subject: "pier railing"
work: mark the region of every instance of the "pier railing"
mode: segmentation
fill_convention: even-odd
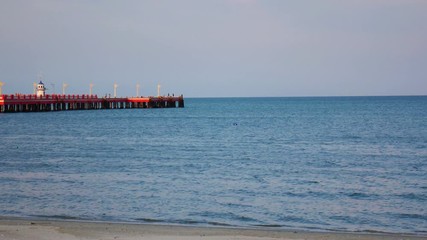
[[[47,94],[44,96],[38,96],[34,94],[9,94],[11,95],[4,94],[3,96],[2,94],[0,99],[7,100],[22,100],[20,99],[27,100],[43,100],[62,99],[60,100],[67,99],[98,99],[97,95],[74,95],[67,94],[69,95],[55,94]]]

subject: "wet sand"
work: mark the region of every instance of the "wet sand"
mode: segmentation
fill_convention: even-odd
[[[173,239],[182,240],[186,239],[193,240],[197,239],[210,240],[241,240],[245,239],[252,240],[261,240],[284,239],[294,240],[299,239],[326,240],[326,239],[361,240],[374,239],[372,240],[387,239],[399,240],[404,239],[427,239],[427,236],[392,234],[350,233],[337,233],[289,231],[271,230],[210,227],[193,227],[169,225],[155,225],[143,224],[94,222],[72,221],[29,220],[25,219],[5,218],[0,218],[0,240],[54,240],[58,239],[67,240],[112,240],[121,239],[134,240],[138,239],[157,240],[166,240]]]

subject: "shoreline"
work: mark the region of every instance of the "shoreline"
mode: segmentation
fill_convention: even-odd
[[[212,240],[233,239],[238,240],[242,239],[261,240],[286,239],[291,240],[302,239],[325,240],[323,239],[364,240],[373,240],[388,239],[392,240],[411,239],[427,239],[427,235],[384,233],[354,232],[316,232],[296,230],[263,229],[251,228],[213,227],[196,226],[147,224],[135,223],[125,223],[65,220],[51,220],[29,219],[0,216],[0,240],[6,240],[13,239],[17,240],[24,239],[62,239],[67,240],[86,239],[90,240],[94,239],[126,239],[130,240],[143,239],[153,240],[168,239],[201,239]]]

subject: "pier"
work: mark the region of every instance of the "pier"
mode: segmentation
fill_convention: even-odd
[[[11,95],[0,95],[0,112],[30,112],[53,111],[76,110],[109,109],[122,109],[145,108],[184,108],[184,99],[182,95],[177,97],[173,96],[143,97],[118,98],[114,97],[102,97],[100,98],[96,95],[76,95],[54,94],[45,94],[41,95],[33,94],[15,94]]]

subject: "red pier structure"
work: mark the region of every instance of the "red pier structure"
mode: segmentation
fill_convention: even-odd
[[[76,110],[105,109],[120,109],[143,108],[173,108],[177,107],[182,108],[184,107],[184,99],[182,95],[177,97],[173,96],[146,97],[114,98],[106,97],[100,98],[96,95],[71,95],[49,94],[42,96],[38,96],[35,94],[15,94],[13,95],[0,95],[0,112],[28,112],[51,111]]]

